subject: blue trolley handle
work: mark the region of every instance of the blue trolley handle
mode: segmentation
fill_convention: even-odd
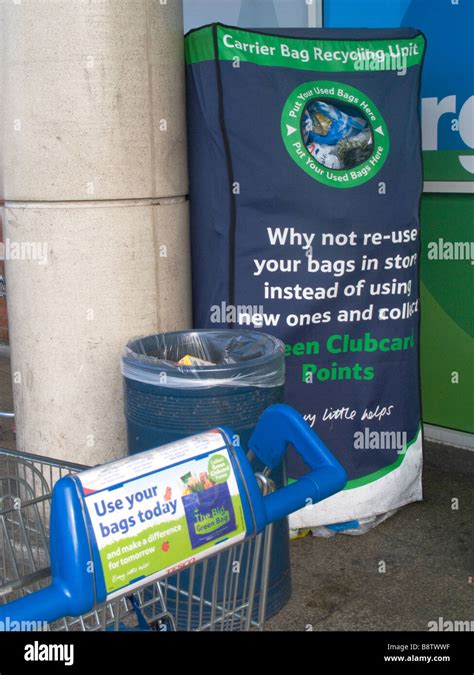
[[[290,442],[311,470],[295,482],[264,497],[263,502],[268,524],[308,505],[314,504],[342,490],[348,481],[344,468],[305,421],[302,416],[289,406],[284,404],[277,404],[267,409],[261,417],[249,441],[249,447],[263,464],[271,468],[276,467],[281,461],[287,447]]]

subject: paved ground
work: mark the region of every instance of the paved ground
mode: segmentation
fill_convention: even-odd
[[[473,543],[474,503],[473,485],[474,475],[474,453],[437,444],[425,443],[424,502],[408,505],[372,531],[360,536],[338,535],[329,539],[308,537],[291,543],[293,579],[293,595],[287,607],[268,624],[272,630],[305,630],[309,624],[316,630],[406,630],[427,631],[428,622],[442,617],[447,620],[471,620],[474,627],[474,566]],[[459,498],[459,511],[451,510],[452,497]],[[382,559],[386,564],[386,574],[380,574],[377,567]]]
[[[436,444],[425,443],[424,501],[404,508],[377,528],[362,536],[338,535],[329,539],[308,537],[291,543],[293,578],[293,594],[288,606],[269,622],[268,629],[273,630],[329,630],[408,630],[427,631],[429,621],[447,620],[474,621],[474,566],[473,543],[474,503],[473,485],[474,471],[474,453]],[[12,410],[9,360],[0,356],[0,410]],[[14,435],[11,421],[0,420],[0,447],[14,447]],[[459,510],[452,510],[451,503],[452,498],[459,498]],[[386,571],[383,575],[378,571],[380,561],[386,561]]]

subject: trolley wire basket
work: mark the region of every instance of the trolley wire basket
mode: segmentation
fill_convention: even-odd
[[[35,625],[3,626],[4,630],[25,630],[39,627],[51,630],[194,630],[198,631],[263,630],[269,589],[272,524],[305,506],[323,500],[344,488],[347,480],[345,470],[299,414],[289,406],[279,404],[270,407],[262,414],[248,443],[249,453],[244,451],[231,429],[220,428],[92,469],[44,457],[0,449],[0,621]],[[188,472],[179,479],[186,487],[179,504],[182,515],[166,523],[178,523],[176,531],[181,532],[180,517],[185,524],[184,537],[163,542],[159,551],[166,555],[172,545],[174,556],[150,566],[150,561],[136,566],[135,561],[157,550],[152,547],[127,555],[135,550],[135,539],[121,547],[120,539],[103,542],[109,534],[135,527],[139,537],[138,548],[149,541],[134,515],[116,522],[115,511],[138,504],[136,512],[140,524],[154,518],[158,528],[162,513],[177,514],[178,500],[172,500],[173,478],[184,470]],[[310,471],[289,485],[277,489],[268,475],[279,465],[290,442],[308,466]],[[157,501],[154,509],[140,510],[143,499],[156,495],[156,480],[170,481],[161,502]],[[244,523],[237,528],[232,505],[233,494],[238,498]],[[255,475],[250,459],[253,455],[265,469]],[[102,494],[104,490],[123,490],[107,501]],[[113,517],[105,522],[92,519],[91,512],[102,519],[109,509]],[[173,528],[164,528],[151,531],[167,537]]]
[[[188,566],[139,589],[98,606],[88,613],[78,617],[67,617],[48,624],[22,626],[21,628],[58,631],[163,630],[221,631],[263,630],[267,597],[272,527],[270,523],[264,531],[206,559]],[[54,484],[64,476],[82,471],[89,467],[0,448],[0,603],[7,603],[48,586],[51,580],[49,545],[49,520],[51,495]],[[263,495],[275,488],[267,474],[256,474]]]

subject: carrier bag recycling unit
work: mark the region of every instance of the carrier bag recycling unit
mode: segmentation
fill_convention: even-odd
[[[156,580],[163,605],[174,608],[168,614],[173,628],[219,629],[214,617],[224,628],[229,620],[237,622],[248,607],[247,626],[252,624],[251,605],[257,582],[256,568],[243,565],[237,569],[239,543],[258,537],[271,523],[308,504],[321,501],[345,487],[346,475],[343,468],[296,411],[281,403],[265,410],[250,440],[250,447],[264,465],[271,468],[280,463],[288,443],[292,443],[309,467],[309,472],[295,483],[263,496],[253,470],[231,429],[219,428],[130,457],[61,478],[54,487],[51,504],[50,546],[52,584],[0,606],[0,620],[3,626],[35,621],[53,622],[67,616],[74,617],[85,614],[101,604],[124,596],[139,604],[134,594]],[[203,591],[203,572],[197,562],[220,556],[227,550],[233,550],[226,563],[231,579],[248,576],[246,601],[235,608],[234,592],[219,598],[215,592],[208,603],[200,602]],[[147,593],[142,592],[142,622],[146,623]],[[183,610],[188,613],[184,624],[179,621],[177,606]],[[43,578],[35,569],[26,580],[37,581]],[[265,568],[268,574],[270,551],[266,552]],[[188,574],[186,586],[180,576],[183,569]],[[21,520],[33,532],[30,518]],[[37,508],[41,500],[37,498],[28,504]],[[9,590],[20,588],[17,579]],[[181,581],[165,585],[171,577]],[[20,518],[27,502],[20,506]],[[37,483],[42,475],[36,470]],[[178,602],[184,592],[184,603]],[[210,579],[216,589],[216,579]]]
[[[418,348],[419,344],[419,204],[422,180],[418,94],[425,40],[415,29],[298,29],[255,31],[215,24],[188,33],[186,40],[188,125],[195,326],[199,328],[220,325],[262,329],[285,341],[287,374],[284,399],[299,410],[337,456],[349,474],[346,489],[317,508],[304,509],[289,520],[294,528],[339,524],[339,528],[359,531],[402,505],[421,498],[422,439],[420,425]],[[305,466],[293,451],[288,464],[289,479],[297,479]]]

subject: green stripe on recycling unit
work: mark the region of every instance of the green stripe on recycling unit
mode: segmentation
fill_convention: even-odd
[[[186,64],[190,65],[199,62],[214,60],[215,55],[212,26],[207,26],[202,29],[193,31],[185,36],[185,52]]]
[[[421,431],[421,424],[420,424],[414,438],[405,445],[398,455],[397,459],[391,464],[364,476],[354,479],[348,481],[344,489],[347,490],[358,488],[378,480],[398,468],[402,463],[406,455],[409,448],[418,441]],[[289,484],[295,482],[295,479],[289,478],[288,481]]]
[[[214,36],[214,28],[217,33],[217,39],[219,60],[230,61],[237,59],[263,66],[284,67],[303,70],[329,72],[355,72],[363,70],[400,70],[404,68],[419,65],[422,60],[425,47],[425,38],[420,34],[411,39],[381,40],[329,40],[294,38],[270,35],[233,28],[218,24],[193,31],[186,36],[185,44],[186,52],[186,63],[190,65],[215,59]]]

